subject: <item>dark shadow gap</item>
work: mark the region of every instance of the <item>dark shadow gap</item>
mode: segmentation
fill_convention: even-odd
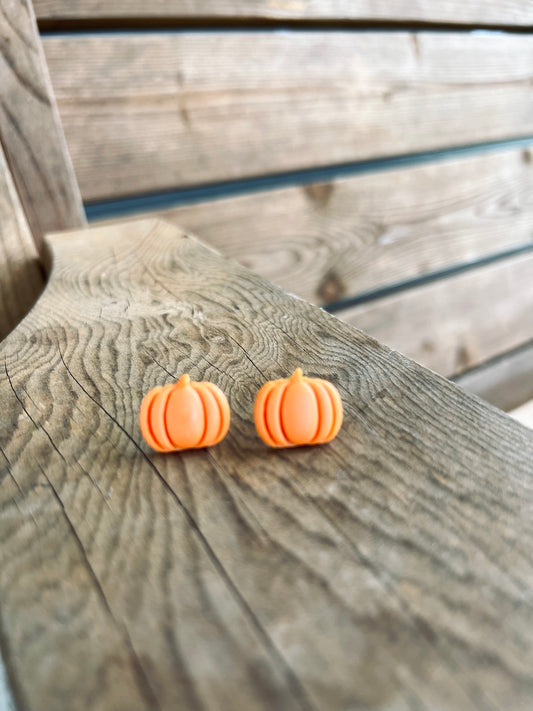
[[[42,34],[57,33],[129,32],[144,32],[181,30],[220,31],[288,30],[321,31],[399,31],[468,32],[479,30],[525,34],[533,32],[533,25],[522,25],[471,23],[456,23],[448,22],[387,19],[334,19],[312,18],[302,19],[235,16],[227,17],[210,16],[180,17],[169,16],[165,17],[150,16],[144,17],[120,17],[111,15],[106,17],[68,18],[38,18],[38,27]]]
[[[435,161],[442,161],[494,151],[533,147],[533,136],[521,138],[489,142],[389,157],[310,168],[259,176],[141,194],[131,195],[119,198],[90,201],[85,202],[86,215],[89,222],[130,216],[148,211],[161,211],[187,205],[285,188],[302,186],[352,177],[375,171],[390,170],[403,167],[412,167]]]
[[[387,297],[441,280],[452,277],[471,270],[486,266],[505,259],[528,253],[533,253],[533,241],[515,248],[491,254],[482,258],[458,264],[439,270],[432,271],[416,277],[365,292],[323,305],[323,309],[330,313],[334,313],[366,303]]]
[[[515,348],[498,355],[473,368],[467,370],[450,379],[466,391],[505,411],[510,411],[533,399],[533,341],[530,340]]]
[[[474,374],[479,373],[499,365],[521,355],[527,355],[531,357],[531,369],[533,373],[533,340],[530,340],[519,346],[496,356],[486,361],[482,364],[468,369],[457,375],[448,378],[454,382],[459,382],[462,378],[466,378]]]

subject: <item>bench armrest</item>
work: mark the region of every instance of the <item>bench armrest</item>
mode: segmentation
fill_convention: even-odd
[[[498,708],[524,708],[533,691],[532,591],[533,434],[500,412],[319,309],[289,295],[164,222],[149,220],[51,236],[53,264],[49,284],[29,316],[0,344],[0,471],[0,640],[14,692],[27,709],[284,709],[406,708],[411,704],[441,710],[485,708],[485,698]],[[336,383],[344,402],[345,422],[337,439],[325,446],[276,451],[268,449],[255,434],[252,415],[254,395],[266,380],[288,376],[296,367]],[[233,412],[229,436],[216,448],[166,455],[154,453],[142,442],[137,421],[140,401],[149,388],[174,381],[186,371],[195,379],[210,379],[226,392]]]

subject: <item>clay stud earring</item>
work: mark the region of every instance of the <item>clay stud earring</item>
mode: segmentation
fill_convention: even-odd
[[[192,382],[188,374],[183,374],[177,383],[151,389],[142,400],[139,415],[139,422],[142,435],[149,446],[159,452],[170,452],[187,449],[208,447],[217,444],[226,436],[230,422],[230,408],[226,397],[220,388],[209,382]]]
[[[331,441],[339,432],[343,418],[343,410],[341,398],[335,386],[324,379],[304,377],[301,368],[297,368],[290,378],[267,382],[260,390],[257,395],[254,408],[254,418],[257,431],[262,440],[268,445],[276,448],[325,443]]]

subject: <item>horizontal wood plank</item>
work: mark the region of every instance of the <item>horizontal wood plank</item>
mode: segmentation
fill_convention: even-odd
[[[315,303],[322,304],[527,244],[533,242],[533,163],[530,150],[512,150],[366,174],[322,184],[280,189],[158,211],[159,216],[197,235],[229,257],[236,260],[289,291]]]
[[[230,711],[372,708],[381,711],[430,708],[441,711],[527,708],[533,693],[533,641],[531,613],[533,514],[532,474],[533,436],[514,421],[322,311],[291,297],[190,239],[183,239],[173,226],[144,221],[53,238],[54,264],[49,286],[34,311],[0,346],[6,377],[0,381],[0,444],[2,448],[0,502],[2,644],[24,709],[35,711],[71,708]],[[297,366],[337,383],[345,405],[345,421],[339,437],[327,447],[268,452],[255,435],[250,412],[254,395],[267,378],[285,376]],[[147,388],[168,382],[184,371],[216,382],[229,396],[233,422],[227,439],[215,449],[167,456],[150,453],[141,442],[136,413]]]
[[[267,32],[171,33],[44,36],[44,45],[66,137],[85,201],[179,187],[466,144],[531,135],[533,131],[533,93],[530,80],[533,70],[533,37],[524,35],[440,33]]]
[[[533,339],[533,254],[528,254],[499,261],[493,264],[394,295],[340,311],[338,316],[420,363],[443,375],[452,376],[523,344]]]
[[[0,0],[0,143],[3,147],[28,223],[40,251],[45,232],[84,227],[85,219],[80,194],[63,134],[38,33],[31,2],[14,2],[10,0]]]
[[[533,343],[529,343],[518,349],[508,352],[497,358],[459,376],[455,382],[467,391],[475,394],[499,408],[506,411],[516,408],[528,400],[533,399]]]
[[[36,246],[33,240],[0,144],[0,341],[10,332],[27,313],[37,298],[44,285],[44,278],[41,268]]]
[[[519,0],[507,0],[503,3],[496,0],[472,0],[465,2],[458,0],[420,0],[413,2],[406,0],[253,0],[152,0],[148,3],[143,0],[79,0],[32,0],[39,20],[138,18],[171,18],[175,19],[204,18],[291,20],[328,20],[402,22],[408,21],[437,23],[527,26],[533,24],[533,9],[530,3]]]

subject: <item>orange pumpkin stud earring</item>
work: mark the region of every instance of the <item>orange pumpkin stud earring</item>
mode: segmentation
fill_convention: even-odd
[[[139,422],[142,435],[150,447],[159,452],[170,452],[187,449],[208,447],[218,443],[226,436],[230,422],[230,408],[225,395],[217,386],[209,382],[191,382],[189,375],[183,374],[177,383],[154,388],[147,393],[142,402],[139,414]]]
[[[271,447],[290,447],[299,445],[320,444],[331,441],[338,433],[342,424],[343,416],[342,400],[334,385],[323,379],[304,377],[301,368],[297,368],[291,378],[267,382],[260,390],[256,398],[254,409],[254,418],[257,431],[262,440]]]

